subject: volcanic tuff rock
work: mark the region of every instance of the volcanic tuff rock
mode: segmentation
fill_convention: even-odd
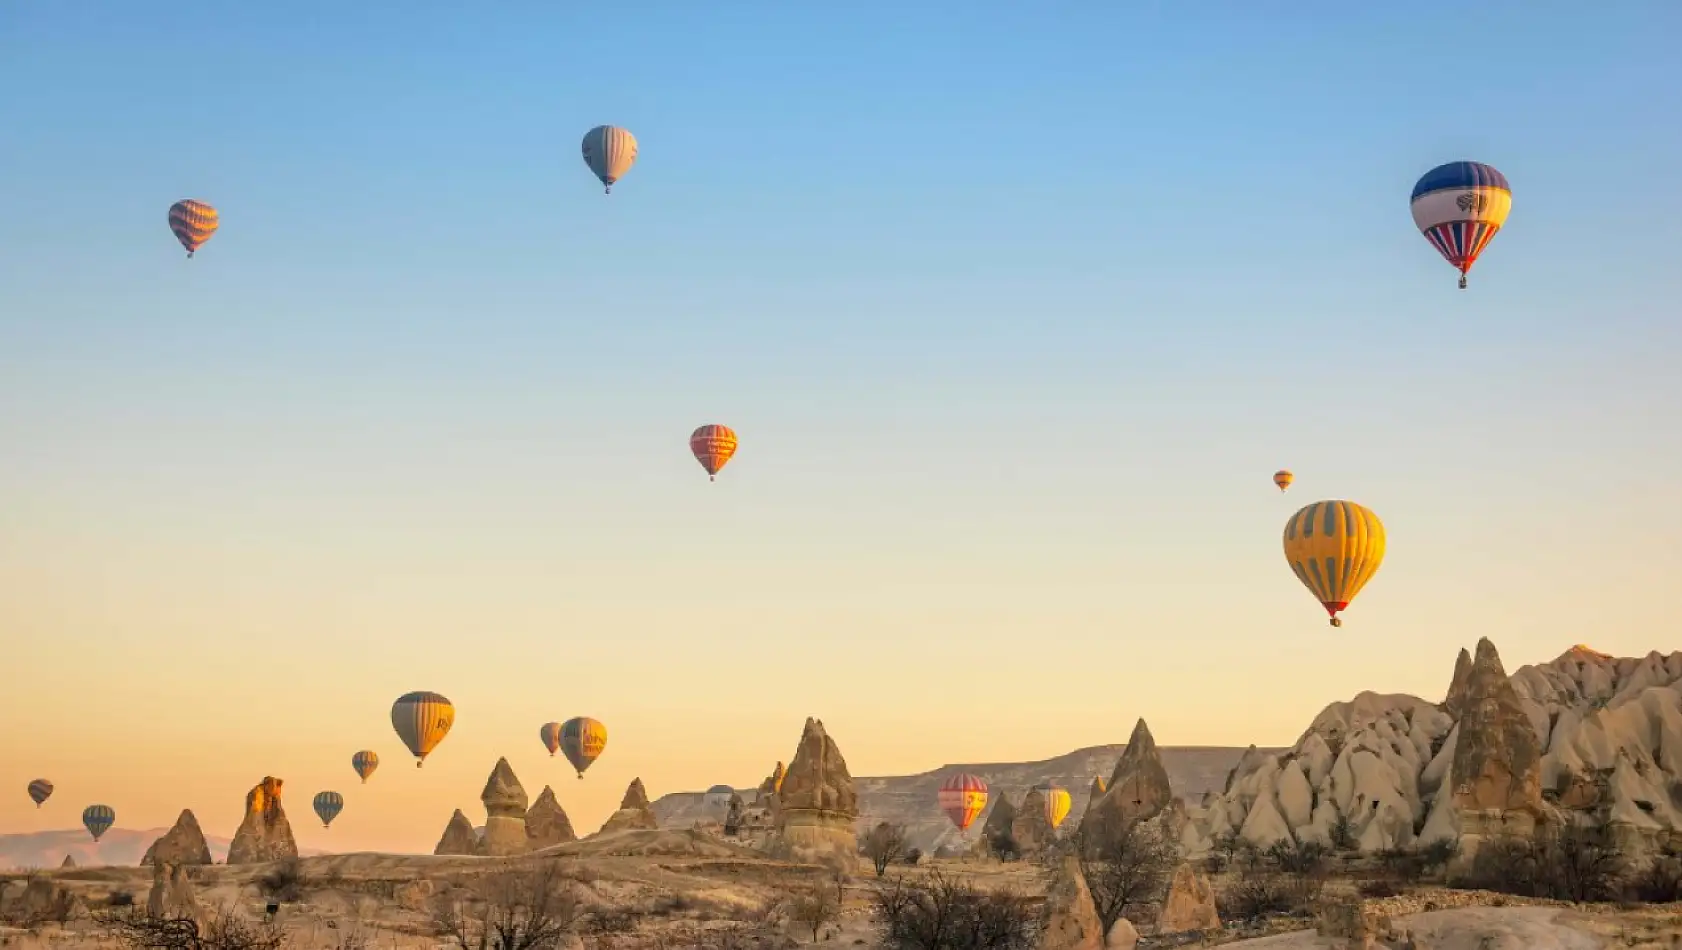
[[[1058,867],[1047,893],[1044,918],[1039,946],[1044,950],[1101,950],[1104,945],[1103,927],[1076,857],[1067,854]]]
[[[77,865],[72,855],[66,854],[60,866],[62,868],[76,868]]]
[[[610,816],[598,832],[602,834],[635,829],[654,829],[659,826],[650,807],[646,789],[638,776],[629,783],[619,809]]]
[[[535,850],[577,840],[574,830],[566,813],[557,800],[552,788],[546,785],[525,815],[525,827],[530,849]]]
[[[478,849],[477,834],[471,822],[460,809],[456,809],[449,821],[433,853],[437,855],[452,855],[461,856],[477,854]]]
[[[1222,928],[1212,888],[1208,880],[1196,871],[1190,863],[1182,862],[1177,868],[1172,878],[1158,917],[1157,934],[1169,934],[1196,931],[1216,931]]]
[[[189,809],[183,809],[173,827],[150,845],[140,861],[140,865],[149,865],[155,862],[179,865],[211,865],[212,857],[208,844],[193,812]]]
[[[1322,710],[1292,749],[1282,754],[1246,756],[1230,776],[1225,792],[1196,810],[1182,842],[1192,855],[1207,848],[1212,837],[1232,831],[1263,847],[1277,840],[1327,840],[1345,819],[1358,847],[1367,852],[1439,839],[1462,840],[1465,858],[1488,833],[1525,833],[1539,816],[1560,821],[1610,820],[1623,848],[1653,847],[1682,833],[1682,804],[1669,791],[1682,783],[1682,652],[1616,659],[1579,645],[1549,663],[1526,666],[1506,677],[1495,647],[1485,639],[1473,654],[1461,650],[1446,698],[1440,706],[1413,696],[1363,693]]]
[[[184,867],[167,861],[157,861],[153,866],[153,883],[146,902],[147,915],[156,918],[188,919],[202,923],[201,908],[197,900],[194,887]]]
[[[1088,810],[1082,821],[1114,821],[1119,828],[1154,816],[1166,808],[1175,797],[1168,775],[1153,737],[1145,720],[1141,718],[1136,724],[1125,751],[1112,772],[1104,793]]]
[[[778,797],[776,833],[781,846],[791,849],[795,855],[805,858],[825,857],[844,866],[856,863],[858,846],[855,820],[859,817],[858,796],[844,759],[836,743],[830,738],[819,720],[808,718],[804,725],[798,749],[787,770]]]
[[[528,798],[506,758],[499,758],[493,769],[481,794],[481,800],[487,812],[487,819],[479,853],[488,856],[504,856],[522,853],[529,848],[525,820]]]
[[[226,863],[230,865],[241,864],[264,863],[298,856],[298,850],[281,802],[282,780],[268,775],[247,794],[245,816],[230,845]]]
[[[1011,803],[1008,797],[1002,793],[994,796],[986,818],[983,823],[979,840],[984,848],[990,847],[992,842],[1011,833],[1013,824],[1017,816],[1017,809]]]
[[[1026,856],[1038,854],[1052,840],[1054,832],[1045,814],[1045,796],[1036,785],[1027,792],[1011,824],[1010,831],[1020,854]]]

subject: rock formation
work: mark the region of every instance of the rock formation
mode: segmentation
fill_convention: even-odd
[[[156,918],[187,919],[202,923],[201,908],[196,898],[195,890],[185,867],[167,861],[159,860],[153,864],[153,883],[146,902],[147,915]]]
[[[722,831],[725,836],[730,837],[737,836],[742,830],[746,816],[746,805],[740,794],[732,794],[727,807],[726,815]]]
[[[1474,652],[1460,651],[1444,702],[1437,705],[1413,696],[1367,693],[1325,707],[1291,749],[1282,754],[1246,754],[1227,781],[1226,791],[1194,810],[1181,840],[1188,854],[1198,854],[1218,835],[1235,832],[1262,847],[1280,840],[1328,840],[1347,831],[1356,847],[1367,852],[1443,839],[1459,840],[1464,861],[1486,834],[1526,834],[1538,820],[1569,822],[1608,821],[1625,851],[1656,847],[1682,833],[1682,804],[1669,791],[1682,781],[1682,671],[1682,652],[1617,659],[1578,645],[1549,663],[1527,666],[1506,677],[1495,647],[1486,640]]]
[[[566,813],[559,803],[551,787],[546,785],[525,815],[525,828],[530,849],[535,850],[577,840],[574,830]]]
[[[982,849],[991,850],[1011,838],[1012,826],[1017,816],[1017,811],[1003,790],[996,790],[992,803],[978,837],[978,842]]]
[[[9,919],[29,925],[38,922],[59,922],[88,916],[88,910],[85,904],[75,893],[46,876],[36,876],[29,878],[18,901],[8,901],[6,909]]]
[[[226,861],[228,865],[262,863],[298,857],[298,850],[281,801],[283,780],[268,775],[247,794],[245,815],[230,845]]]
[[[456,809],[449,821],[433,853],[437,855],[452,855],[459,856],[472,855],[478,853],[478,841],[477,834],[471,822],[460,809]]]
[[[478,853],[487,856],[507,856],[525,852],[529,846],[525,819],[529,800],[506,758],[499,758],[494,767],[480,796],[487,814],[487,820]]]
[[[1222,926],[1218,913],[1212,888],[1209,882],[1188,863],[1182,862],[1175,871],[1159,914],[1156,933],[1161,934],[1172,934],[1196,931],[1219,931]]]
[[[166,833],[151,844],[141,859],[141,865],[165,863],[183,866],[212,864],[212,857],[206,839],[191,809],[184,809],[173,826]]]
[[[1077,859],[1072,855],[1066,855],[1060,865],[1048,889],[1039,947],[1043,950],[1102,950],[1105,942],[1103,928]]]
[[[1039,854],[1052,839],[1054,832],[1045,814],[1045,795],[1036,787],[1032,787],[1026,794],[1011,824],[1011,834],[1021,855],[1030,856]]]
[[[778,793],[776,834],[781,845],[801,857],[826,857],[844,866],[856,863],[858,846],[855,822],[859,814],[857,793],[842,754],[819,720],[807,718],[797,751],[789,765]]]
[[[617,811],[611,814],[598,833],[603,834],[636,829],[654,829],[658,827],[658,822],[653,814],[645,787],[638,776],[631,781]]]
[[[60,865],[61,869],[77,868],[77,864],[72,855],[66,854]]]
[[[1102,795],[1090,806],[1082,822],[1093,821],[1114,822],[1118,828],[1153,817],[1168,807],[1175,797],[1157,746],[1146,722],[1141,718],[1136,724],[1125,750],[1118,761]]]

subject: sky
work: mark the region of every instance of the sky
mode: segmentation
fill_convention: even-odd
[[[455,807],[481,822],[478,794],[497,757],[507,755],[531,796],[551,783],[581,830],[594,830],[638,775],[652,794],[758,782],[819,716],[858,776],[919,772],[953,762],[1034,760],[1125,738],[1141,716],[1164,745],[1290,744],[1321,707],[1366,689],[1441,697],[1457,650],[1490,636],[1512,670],[1582,643],[1622,656],[1678,646],[1673,578],[1682,570],[1681,399],[1682,126],[1682,7],[1672,3],[1241,4],[775,3],[243,4],[19,1],[0,5],[0,459],[0,832],[70,827],[91,802],[114,806],[120,827],[165,826],[189,806],[209,833],[231,834],[252,784],[279,775],[303,847],[429,851]],[[1291,511],[1321,497],[1359,500],[1388,526],[1388,559],[1335,631],[1283,562],[1279,532]],[[1461,290],[1407,213],[1412,182],[1434,165],[1463,158],[1492,163],[1513,182],[1514,212]],[[459,709],[455,731],[418,771],[390,729],[389,703],[417,688],[444,693]],[[577,714],[607,723],[608,749],[582,782],[538,743],[538,726]],[[609,197],[582,165],[579,138],[602,122],[634,131],[640,157]],[[189,262],[166,228],[168,204],[188,196],[219,207],[222,230]],[[713,484],[688,454],[688,432],[709,421],[734,426],[742,448]],[[329,787],[348,801],[330,832],[309,819],[308,798]],[[23,785],[39,775],[59,784],[47,808],[30,808]],[[385,762],[365,787],[348,763],[364,747]],[[1269,479],[1282,466],[1299,476],[1283,497]]]

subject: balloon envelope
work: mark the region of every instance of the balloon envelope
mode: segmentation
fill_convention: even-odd
[[[1282,492],[1289,488],[1294,480],[1294,474],[1288,470],[1279,470],[1274,474],[1273,479],[1274,483]]]
[[[540,739],[552,757],[560,747],[561,740],[562,724],[558,722],[549,722],[540,727]]]
[[[579,778],[583,777],[584,771],[604,752],[607,739],[607,731],[603,723],[588,717],[575,717],[564,723],[561,730],[560,749],[576,770]]]
[[[379,759],[376,753],[371,750],[362,750],[352,755],[351,763],[354,770],[365,784],[370,775],[376,770],[379,764]]]
[[[445,737],[453,725],[455,709],[448,699],[437,693],[426,691],[417,691],[405,694],[394,703],[391,712],[392,725],[400,738],[416,758],[418,767]]]
[[[170,229],[191,257],[197,249],[210,239],[219,227],[219,214],[216,209],[207,203],[193,199],[184,199],[174,203],[170,208],[168,217]]]
[[[698,427],[690,436],[690,445],[692,452],[710,477],[714,477],[728,462],[737,450],[738,440],[735,432],[727,426],[716,424],[709,424]]]
[[[1457,161],[1438,166],[1420,178],[1411,194],[1411,210],[1415,225],[1444,258],[1461,273],[1460,286],[1465,287],[1467,273],[1507,219],[1512,205],[1510,186],[1504,175],[1489,165],[1468,161]]]
[[[92,836],[94,841],[98,842],[102,835],[111,828],[115,821],[115,812],[111,807],[102,804],[90,805],[84,810],[82,818],[84,825]]]
[[[315,795],[312,804],[314,811],[323,822],[324,827],[329,827],[336,816],[342,811],[344,804],[343,796],[335,791],[322,791]]]
[[[1287,561],[1300,582],[1319,600],[1328,613],[1334,626],[1341,625],[1336,614],[1345,609],[1381,566],[1385,550],[1386,537],[1382,523],[1372,511],[1356,503],[1342,500],[1326,500],[1307,505],[1291,516],[1283,531],[1283,547]]]
[[[1067,789],[1053,785],[1036,786],[1043,798],[1045,818],[1052,829],[1057,829],[1070,813],[1072,806],[1072,797]]]
[[[29,782],[27,787],[29,798],[39,807],[52,795],[54,788],[53,784],[45,779],[36,779]]]
[[[593,128],[585,134],[581,144],[583,158],[586,164],[610,192],[611,186],[624,176],[635,162],[638,152],[638,144],[631,132],[622,128],[604,125]]]
[[[943,783],[937,794],[938,803],[941,810],[961,832],[965,832],[985,809],[988,799],[988,785],[979,777],[965,772],[950,777]]]

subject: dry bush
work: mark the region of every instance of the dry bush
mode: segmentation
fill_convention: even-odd
[[[559,864],[549,861],[527,868],[489,873],[466,887],[466,896],[445,896],[435,902],[433,919],[437,932],[459,950],[547,950],[557,946],[580,922],[582,912]]]
[[[824,885],[813,885],[793,895],[789,903],[790,919],[811,930],[813,942],[817,941],[822,928],[839,918],[841,906],[836,890]]]
[[[1241,851],[1234,865],[1235,873],[1232,882],[1217,895],[1218,909],[1223,917],[1253,921],[1281,915],[1306,915],[1314,911],[1331,870],[1331,851],[1325,845],[1312,841],[1296,843],[1281,840],[1265,850],[1248,848]]]
[[[279,950],[288,943],[283,932],[273,920],[253,921],[228,906],[205,914],[202,923],[188,918],[153,917],[134,908],[105,915],[100,919],[110,934],[124,946],[149,950]]]
[[[919,882],[909,883],[902,877],[877,889],[875,897],[877,923],[881,937],[881,946],[890,950],[1026,950],[1033,946],[1038,930],[1038,912],[1028,900],[1010,890],[984,892],[968,882],[936,870]]]
[[[884,821],[876,825],[864,838],[861,848],[862,853],[872,861],[877,878],[884,876],[887,867],[907,856],[910,849],[905,826]]]
[[[280,861],[269,871],[257,880],[258,888],[263,895],[280,902],[291,903],[302,900],[307,882],[299,858],[287,858]]]
[[[135,905],[135,896],[132,892],[124,889],[110,891],[106,898],[106,906],[114,908],[129,907]]]
[[[1484,842],[1473,857],[1469,870],[1455,885],[1523,896],[1587,902],[1617,899],[1631,876],[1628,858],[1611,843],[1606,825],[1573,826],[1543,828],[1530,838],[1511,836]]]
[[[1105,934],[1131,909],[1155,902],[1164,895],[1179,857],[1179,848],[1154,826],[1140,822],[1124,822],[1108,817],[1082,824],[1073,846]]]
[[[1682,900],[1682,857],[1661,854],[1630,878],[1629,895],[1634,900],[1650,903],[1668,903]]]

